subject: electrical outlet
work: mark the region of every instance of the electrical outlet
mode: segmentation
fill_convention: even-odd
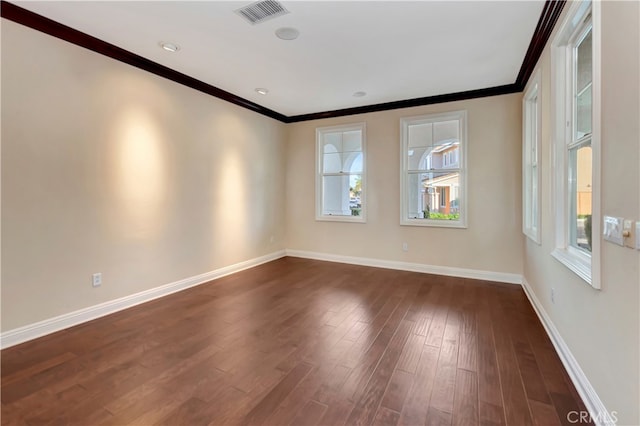
[[[402,250],[406,252],[407,250],[408,252],[408,243],[404,242],[402,245]]]
[[[102,282],[102,274],[100,273],[94,273],[92,276],[92,285],[93,287],[97,287],[101,286]]]
[[[555,303],[555,289],[553,288],[551,288],[551,300],[554,305]]]
[[[274,242],[274,237],[272,234],[270,237],[270,243],[273,244]]]

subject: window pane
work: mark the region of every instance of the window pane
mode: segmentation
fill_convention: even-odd
[[[584,90],[592,81],[592,33],[590,29],[577,47],[577,78],[576,80],[578,93]]]
[[[421,174],[409,174],[407,177],[407,214],[409,219],[423,218],[423,211],[426,205],[425,198],[425,191],[420,180]]]
[[[576,130],[575,141],[592,132],[591,126],[592,116],[592,87],[590,84],[585,90],[578,94],[576,101]]]
[[[323,207],[322,214],[334,216],[359,216],[361,212],[362,175],[346,175],[342,176],[325,176],[322,178],[323,190]]]
[[[529,224],[531,228],[538,229],[538,205],[537,201],[538,185],[538,169],[536,165],[531,168],[530,180],[531,180],[530,184],[531,190],[529,195],[530,199],[529,204],[531,210],[530,214],[531,214],[530,222]]]
[[[342,153],[324,153],[323,156],[323,173],[338,173],[343,171],[342,164]]]
[[[363,150],[362,149],[362,131],[359,130],[355,131],[349,131],[343,133],[343,152],[359,151]]]
[[[416,170],[420,169],[425,170],[432,168],[431,155],[432,147],[417,147],[411,148],[407,151],[408,161],[407,159],[408,170]]]
[[[573,149],[569,151],[570,165],[570,241],[572,246],[586,251],[591,252],[591,242],[592,188],[592,150],[590,145],[584,145]]]
[[[531,152],[531,164],[537,164],[538,136],[539,123],[538,110],[538,96],[532,99],[528,107],[530,111],[530,121],[529,125]]]
[[[351,216],[360,216],[362,209],[362,175],[349,175],[349,207],[351,211]]]
[[[460,211],[460,171],[452,172],[424,173],[410,173],[407,178],[408,180],[407,207],[408,219],[458,220]]]
[[[343,148],[342,147],[342,132],[336,132],[332,133],[325,133],[323,136],[323,152],[327,153],[330,152],[342,152]]]
[[[591,133],[592,99],[592,33],[590,29],[577,46],[575,50],[576,54],[575,86],[575,131],[574,140],[578,140],[587,134]]]
[[[433,124],[428,123],[426,124],[416,124],[408,126],[408,148],[419,147],[425,147],[433,145]]]
[[[363,170],[363,156],[362,152],[348,152],[344,154],[344,165],[343,163],[344,170],[350,173],[361,173]]]
[[[458,140],[459,138],[459,120],[449,120],[451,121],[446,121],[434,123],[434,134],[433,138],[435,143],[439,144],[445,141]]]

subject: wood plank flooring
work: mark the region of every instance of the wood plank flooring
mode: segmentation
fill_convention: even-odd
[[[568,412],[586,410],[520,286],[292,258],[284,258],[54,334],[4,350],[1,354],[2,425],[38,425],[61,424],[88,425],[423,425],[566,425]]]

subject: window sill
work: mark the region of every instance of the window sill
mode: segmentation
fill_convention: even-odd
[[[326,216],[316,216],[316,221],[339,222],[362,223],[366,223],[366,217],[362,216],[341,216],[337,215],[333,216]]]
[[[569,251],[569,250],[556,248],[551,254],[554,258],[572,271],[589,284],[593,286],[592,282],[591,263],[590,258],[587,262],[587,256],[580,256]]]
[[[455,228],[466,229],[467,227],[466,223],[458,220],[441,220],[419,219],[404,219],[400,221],[400,225],[405,226],[417,226],[428,227],[451,228]]]

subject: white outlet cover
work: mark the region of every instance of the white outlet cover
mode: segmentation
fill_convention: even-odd
[[[95,273],[93,274],[92,275],[92,283],[93,287],[97,287],[101,286],[102,281],[102,277],[101,273]]]
[[[622,246],[624,245],[623,236],[623,218],[618,217],[604,216],[603,221],[603,236],[605,240]]]

